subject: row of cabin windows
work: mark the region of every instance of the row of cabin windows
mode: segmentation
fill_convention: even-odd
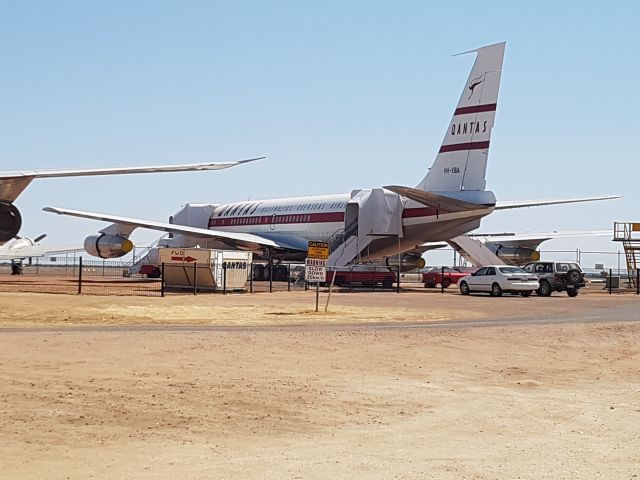
[[[241,218],[223,219],[218,219],[214,220],[213,224],[218,226],[225,225],[249,225],[260,224],[263,217],[239,217]],[[306,222],[310,221],[311,215],[287,215],[283,216],[269,217],[269,223],[293,223]]]

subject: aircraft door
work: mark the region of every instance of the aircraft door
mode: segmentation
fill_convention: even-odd
[[[358,234],[359,208],[359,203],[355,202],[348,202],[346,208],[345,213],[345,217],[344,226],[345,232],[344,236],[345,240],[350,237]]]

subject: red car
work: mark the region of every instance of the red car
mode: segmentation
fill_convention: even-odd
[[[334,286],[352,285],[373,286],[380,283],[384,288],[390,288],[396,281],[396,274],[390,269],[386,267],[355,266],[348,268],[347,266],[345,270],[331,271],[327,271],[326,278],[327,285],[330,285],[335,273]]]
[[[444,288],[448,288],[452,284],[457,284],[460,279],[470,274],[469,270],[464,272],[460,269],[456,268],[445,267],[433,267],[422,274],[422,282],[426,288],[433,288],[440,283]],[[443,269],[444,268],[444,277],[442,274]]]

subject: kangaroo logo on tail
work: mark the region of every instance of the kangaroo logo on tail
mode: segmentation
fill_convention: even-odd
[[[482,83],[484,79],[484,75],[482,75],[478,77],[474,79],[473,79],[468,87],[470,91],[469,97],[466,99],[469,100],[473,94],[476,87]]]

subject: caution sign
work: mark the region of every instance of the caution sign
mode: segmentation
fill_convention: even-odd
[[[325,260],[329,258],[329,245],[327,242],[309,241],[308,244],[308,253],[307,258],[314,259],[323,259]]]

